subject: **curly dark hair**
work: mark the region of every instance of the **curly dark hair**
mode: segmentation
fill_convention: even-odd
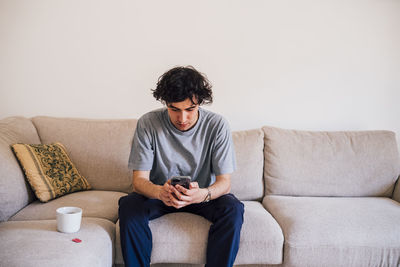
[[[193,102],[193,97],[197,98],[197,104],[201,105],[204,104],[211,104],[213,100],[212,93],[212,86],[204,74],[200,73],[192,66],[183,67],[179,66],[169,70],[159,77],[156,89],[152,90],[154,97],[158,100],[165,104],[184,101],[188,98]]]

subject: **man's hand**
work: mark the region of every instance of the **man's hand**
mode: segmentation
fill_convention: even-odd
[[[204,189],[199,188],[199,186],[197,182],[193,182],[189,184],[189,189],[187,189],[179,185],[173,186],[169,184],[171,191],[174,194],[171,194],[172,198],[171,200],[172,206],[178,209],[186,206],[191,204],[198,203],[202,202],[205,198],[208,192],[207,189],[202,188]]]
[[[165,205],[169,206],[173,206],[172,203],[171,199],[173,198],[172,194],[171,185],[171,180],[169,180],[160,188],[159,192],[158,197]]]
[[[189,190],[179,185],[175,187],[171,185],[171,181],[169,180],[163,185],[154,185],[149,179],[150,171],[133,171],[133,187],[134,191],[149,198],[160,199],[165,205],[174,207],[177,209],[184,207],[191,204],[200,203],[206,198],[208,191],[206,188],[200,188],[197,182],[190,183]],[[211,199],[215,199],[230,192],[230,174],[216,175],[216,182],[207,188],[211,191]]]

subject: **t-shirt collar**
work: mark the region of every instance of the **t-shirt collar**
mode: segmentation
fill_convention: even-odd
[[[201,107],[199,107],[198,110],[198,118],[195,125],[190,129],[186,131],[181,131],[176,128],[171,121],[169,116],[167,108],[165,108],[164,112],[164,116],[167,122],[168,127],[175,133],[179,134],[180,135],[190,135],[196,131],[196,130],[199,126],[201,119],[202,121],[203,115],[203,111]]]

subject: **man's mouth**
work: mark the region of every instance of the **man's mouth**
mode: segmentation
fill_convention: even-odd
[[[177,123],[179,127],[184,128],[188,126],[188,123]]]

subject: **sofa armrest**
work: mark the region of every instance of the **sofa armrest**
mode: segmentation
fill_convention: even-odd
[[[395,201],[400,202],[400,176],[399,176],[395,185],[394,191],[392,197],[392,199],[397,200]]]

